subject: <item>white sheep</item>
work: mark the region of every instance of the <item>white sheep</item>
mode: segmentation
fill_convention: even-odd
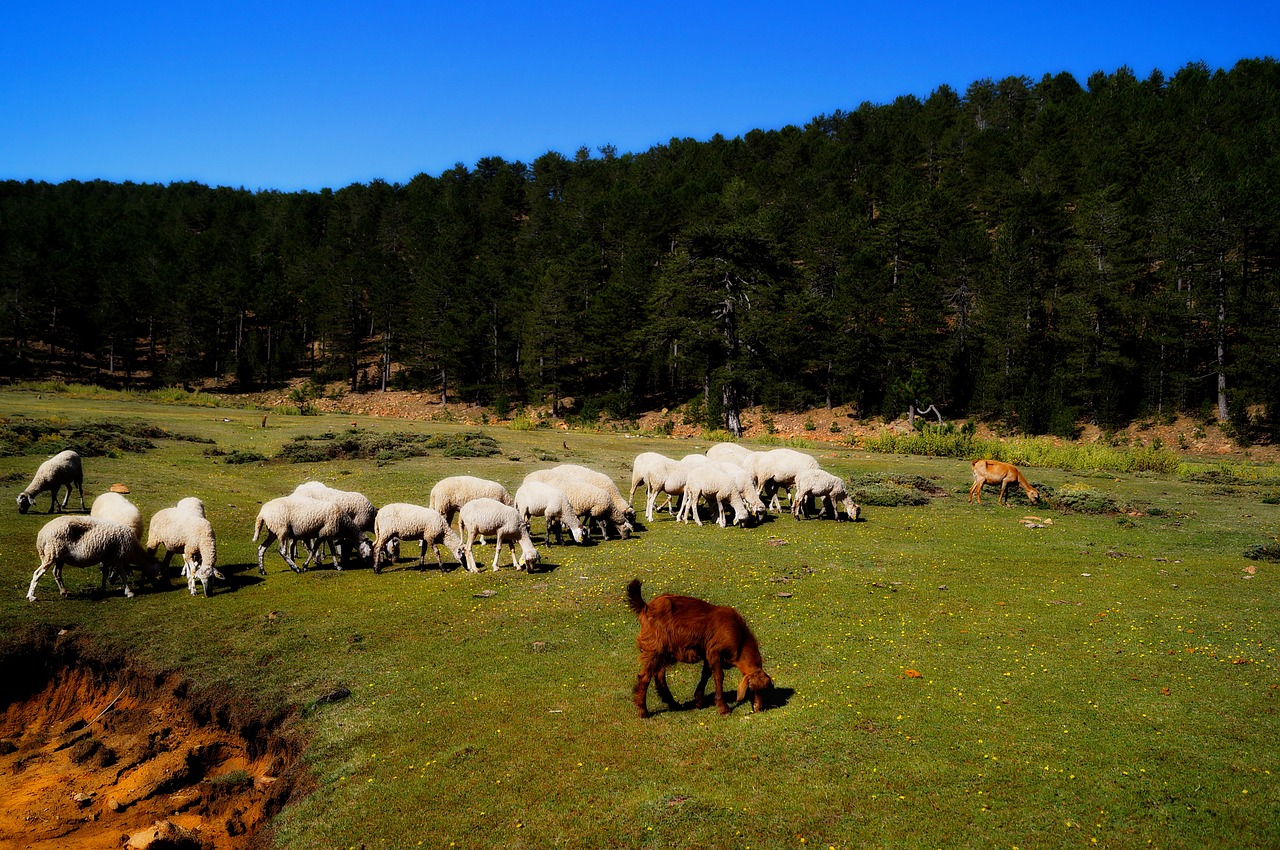
[[[79,491],[82,511],[86,510],[84,501],[82,464],[79,455],[71,450],[65,450],[44,461],[38,468],[30,484],[17,497],[18,511],[25,515],[37,496],[42,492],[47,491],[51,492],[51,505],[48,513],[64,510],[70,498],[73,485]],[[58,492],[64,486],[68,489],[59,507]]]
[[[697,506],[699,499],[704,498],[718,511],[717,524],[724,528],[727,524],[725,504],[729,504],[734,510],[734,525],[741,525],[745,523],[749,513],[734,477],[714,464],[691,466],[686,481],[685,492],[678,519],[687,523],[690,513],[698,526],[702,525]]]
[[[821,469],[806,469],[797,474],[794,483],[794,491],[792,499],[792,513],[797,519],[806,518],[809,499],[814,496],[819,499],[819,516],[823,515],[829,505],[833,518],[840,519],[837,503],[843,503],[849,521],[857,521],[861,508],[851,499],[844,481],[840,477]]]
[[[461,506],[474,499],[481,498],[490,498],[509,506],[513,506],[513,499],[503,485],[498,482],[473,476],[447,476],[431,488],[429,506],[443,515],[450,526],[454,517]]]
[[[203,501],[197,497],[186,497],[178,501],[176,508],[196,514],[202,518],[206,516],[205,507]]]
[[[532,471],[524,479],[525,483],[533,481],[551,485],[564,492],[575,514],[579,516],[586,529],[586,535],[590,537],[590,524],[593,519],[601,528],[602,537],[608,538],[610,528],[614,528],[622,539],[629,538],[633,527],[625,514],[619,509],[613,496],[605,489],[586,482],[575,476],[552,469]]]
[[[676,512],[672,498],[683,496],[689,464],[694,462],[687,457],[679,462],[657,452],[645,452],[638,455],[633,461],[631,499],[640,484],[644,484],[647,490],[646,515],[648,521],[652,523],[658,494],[662,493],[668,496],[667,506],[674,518]]]
[[[769,507],[773,510],[780,510],[780,505],[777,495],[779,489],[792,490],[795,478],[803,470],[820,468],[817,458],[789,448],[778,448],[761,453],[748,461],[747,467],[752,473],[757,491],[770,498]]]
[[[378,510],[374,526],[374,573],[380,573],[384,559],[395,560],[394,547],[398,541],[420,541],[420,566],[425,566],[425,553],[429,545],[436,558],[438,566],[444,566],[437,547],[441,544],[458,559],[459,563],[465,564],[461,538],[451,528],[441,513],[431,508],[407,503],[391,503]]]
[[[60,593],[64,598],[69,594],[62,579],[62,566],[90,567],[101,564],[102,572],[102,590],[106,590],[108,574],[118,575],[123,581],[125,597],[134,595],[128,579],[129,565],[139,565],[155,581],[159,580],[158,566],[147,554],[133,530],[116,522],[87,516],[63,516],[49,521],[37,535],[36,549],[41,561],[32,578],[27,595],[29,601],[36,602],[35,589],[41,576],[51,567]]]
[[[354,543],[360,540],[360,533],[346,513],[335,504],[305,496],[290,495],[271,500],[263,504],[256,519],[253,541],[257,541],[264,528],[268,532],[258,548],[258,566],[260,574],[265,575],[264,557],[267,547],[275,540],[279,539],[279,550],[286,563],[298,574],[314,561],[319,562],[322,543],[330,542],[334,550],[333,558],[335,569],[342,570],[340,560],[344,544]],[[310,554],[303,567],[297,566],[290,553],[294,541],[304,541]]]
[[[557,545],[563,542],[562,528],[567,527],[576,543],[581,543],[583,538],[583,529],[580,521],[565,493],[553,485],[537,481],[525,481],[517,490],[514,499],[516,508],[527,521],[534,516],[541,516],[545,518],[547,527],[546,540],[549,546],[551,531],[555,529]]]
[[[494,535],[495,555],[492,570],[497,571],[504,541],[511,548],[513,564],[517,569],[525,569],[531,572],[539,557],[529,533],[529,524],[515,507],[491,498],[472,499],[459,508],[459,519],[462,536],[466,568],[472,572],[480,572],[471,549],[480,535]],[[516,556],[515,547],[517,540],[521,548],[520,556]]]
[[[196,581],[200,582],[205,597],[209,596],[209,582],[212,577],[225,581],[225,576],[216,569],[217,552],[216,539],[212,525],[205,517],[203,503],[196,497],[181,499],[175,507],[161,509],[153,515],[149,524],[145,547],[153,559],[161,545],[166,549],[163,567],[166,571],[174,554],[181,555],[183,560],[182,575],[187,578],[189,593],[196,596]]]
[[[751,455],[759,454],[736,443],[728,442],[722,442],[709,447],[706,452],[706,458],[712,461],[732,463],[745,467]]]
[[[140,510],[123,495],[116,492],[108,491],[96,497],[93,502],[90,511],[90,516],[119,523],[131,529],[140,542],[143,535],[142,516]]]
[[[608,492],[614,504],[629,522],[634,522],[636,515],[632,506],[628,500],[622,497],[620,490],[610,477],[603,473],[580,465],[568,464],[563,464],[553,468],[553,470],[565,475],[576,478],[594,486],[602,488]]]
[[[748,470],[737,464],[725,462],[710,462],[712,466],[721,470],[733,480],[748,510],[758,520],[762,520],[768,512],[755,487],[753,477]]]
[[[351,519],[354,525],[362,532],[373,532],[377,510],[369,499],[359,492],[341,490],[330,487],[319,481],[308,481],[295,488],[293,495],[305,496],[337,504]]]

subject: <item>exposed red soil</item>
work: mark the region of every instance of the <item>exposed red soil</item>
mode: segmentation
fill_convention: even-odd
[[[1280,461],[1280,446],[1240,447],[1215,424],[1198,423],[1184,416],[1169,424],[1138,422],[1112,434],[1091,425],[1083,426],[1078,442],[1089,443],[1104,439],[1133,444],[1149,444],[1158,437],[1164,446],[1185,455],[1236,460]],[[746,436],[755,439],[770,433],[782,438],[800,437],[811,441],[849,444],[850,437],[873,436],[884,431],[906,432],[910,427],[905,418],[894,421],[858,418],[853,407],[838,407],[831,410],[820,408],[797,412],[769,412],[757,407],[742,412]],[[477,424],[505,424],[511,420],[498,416],[492,409],[466,404],[440,404],[438,394],[400,391],[356,393],[344,392],[336,384],[332,393],[311,403],[324,412]],[[643,413],[632,422],[642,431],[656,432],[668,422],[674,437],[698,437],[705,430],[699,425],[685,424],[682,411],[665,409]],[[287,390],[234,397],[270,407],[290,404]],[[552,416],[548,407],[526,409],[522,412],[538,421],[549,421],[553,427],[570,428],[569,421]],[[995,437],[991,428],[979,424],[978,436]],[[615,423],[621,429],[632,423]]]
[[[56,666],[44,688],[0,708],[0,847],[71,850],[82,848],[165,847],[237,850],[257,846],[259,830],[283,804],[293,787],[298,746],[242,706],[218,705],[191,695],[185,681],[177,674],[153,674],[98,660],[87,661],[61,649],[56,652],[71,664]],[[29,676],[39,665],[30,657],[1,671],[13,682]]]

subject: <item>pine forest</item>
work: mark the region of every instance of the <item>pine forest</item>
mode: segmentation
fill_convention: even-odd
[[[0,182],[0,377],[10,380],[56,378],[126,387],[190,384],[248,391],[307,378],[359,390],[414,389],[501,408],[543,403],[618,416],[696,401],[716,426],[736,431],[741,410],[853,405],[861,414],[898,416],[912,404],[994,422],[1024,433],[1071,435],[1083,421],[1116,428],[1140,418],[1206,415],[1261,438],[1280,437],[1280,63],[1257,58],[1220,71],[1198,64],[1142,79],[1126,68],[1079,81],[1069,74],[989,80],[812,118],[807,124],[700,141],[679,138],[634,154],[606,145],[516,163],[493,157],[432,176],[296,194],[178,184]]]

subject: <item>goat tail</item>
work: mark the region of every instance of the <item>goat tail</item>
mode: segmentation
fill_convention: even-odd
[[[638,578],[634,578],[627,584],[627,600],[630,608],[637,616],[642,615],[648,606],[641,595],[641,582]]]

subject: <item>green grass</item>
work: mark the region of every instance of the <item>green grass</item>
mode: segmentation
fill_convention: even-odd
[[[23,599],[35,562],[31,543],[45,516],[0,510],[0,634],[48,623],[127,648],[131,658],[185,672],[198,686],[251,697],[267,712],[294,705],[316,789],[278,815],[276,844],[285,848],[406,847],[942,847],[1264,847],[1280,832],[1280,788],[1274,775],[1280,701],[1280,605],[1275,564],[1245,558],[1246,548],[1274,544],[1280,507],[1260,501],[1267,491],[1150,472],[1104,476],[1039,467],[1031,477],[1059,492],[1097,491],[1124,506],[1146,506],[1134,516],[1036,507],[965,504],[971,474],[964,460],[871,453],[841,445],[813,449],[825,467],[847,477],[896,486],[936,485],[920,507],[864,507],[864,523],[796,522],[788,515],[748,530],[677,526],[665,514],[634,539],[584,547],[540,547],[547,568],[537,574],[417,570],[406,561],[388,572],[318,570],[294,576],[272,551],[264,581],[255,574],[251,526],[259,504],[312,477],[388,501],[425,502],[432,483],[447,474],[476,474],[514,486],[544,457],[603,468],[627,490],[631,458],[648,449],[675,456],[706,449],[708,441],[494,427],[499,455],[475,458],[446,457],[227,464],[198,443],[161,439],[146,454],[86,460],[86,490],[95,495],[120,480],[146,515],[188,494],[204,497],[231,583],[206,600],[173,591],[96,599],[93,573],[68,569],[72,598],[62,601],[46,578],[33,605]],[[786,704],[764,712],[662,711],[641,722],[629,699],[636,672],[635,622],[622,597],[632,576],[644,580],[644,593],[684,592],[738,607],[752,624]],[[273,418],[263,430],[259,412],[163,405],[131,399],[70,399],[17,391],[0,395],[5,414],[93,421],[140,418],[172,432],[213,439],[218,450],[274,456],[294,438],[343,431],[351,415]],[[475,427],[355,417],[368,433],[464,434]],[[0,474],[16,494],[36,458],[3,457]],[[685,665],[670,676],[676,696],[690,699],[698,670]],[[1020,522],[1029,515],[1054,522],[1032,530]],[[320,700],[339,686],[352,693],[340,701]]]

